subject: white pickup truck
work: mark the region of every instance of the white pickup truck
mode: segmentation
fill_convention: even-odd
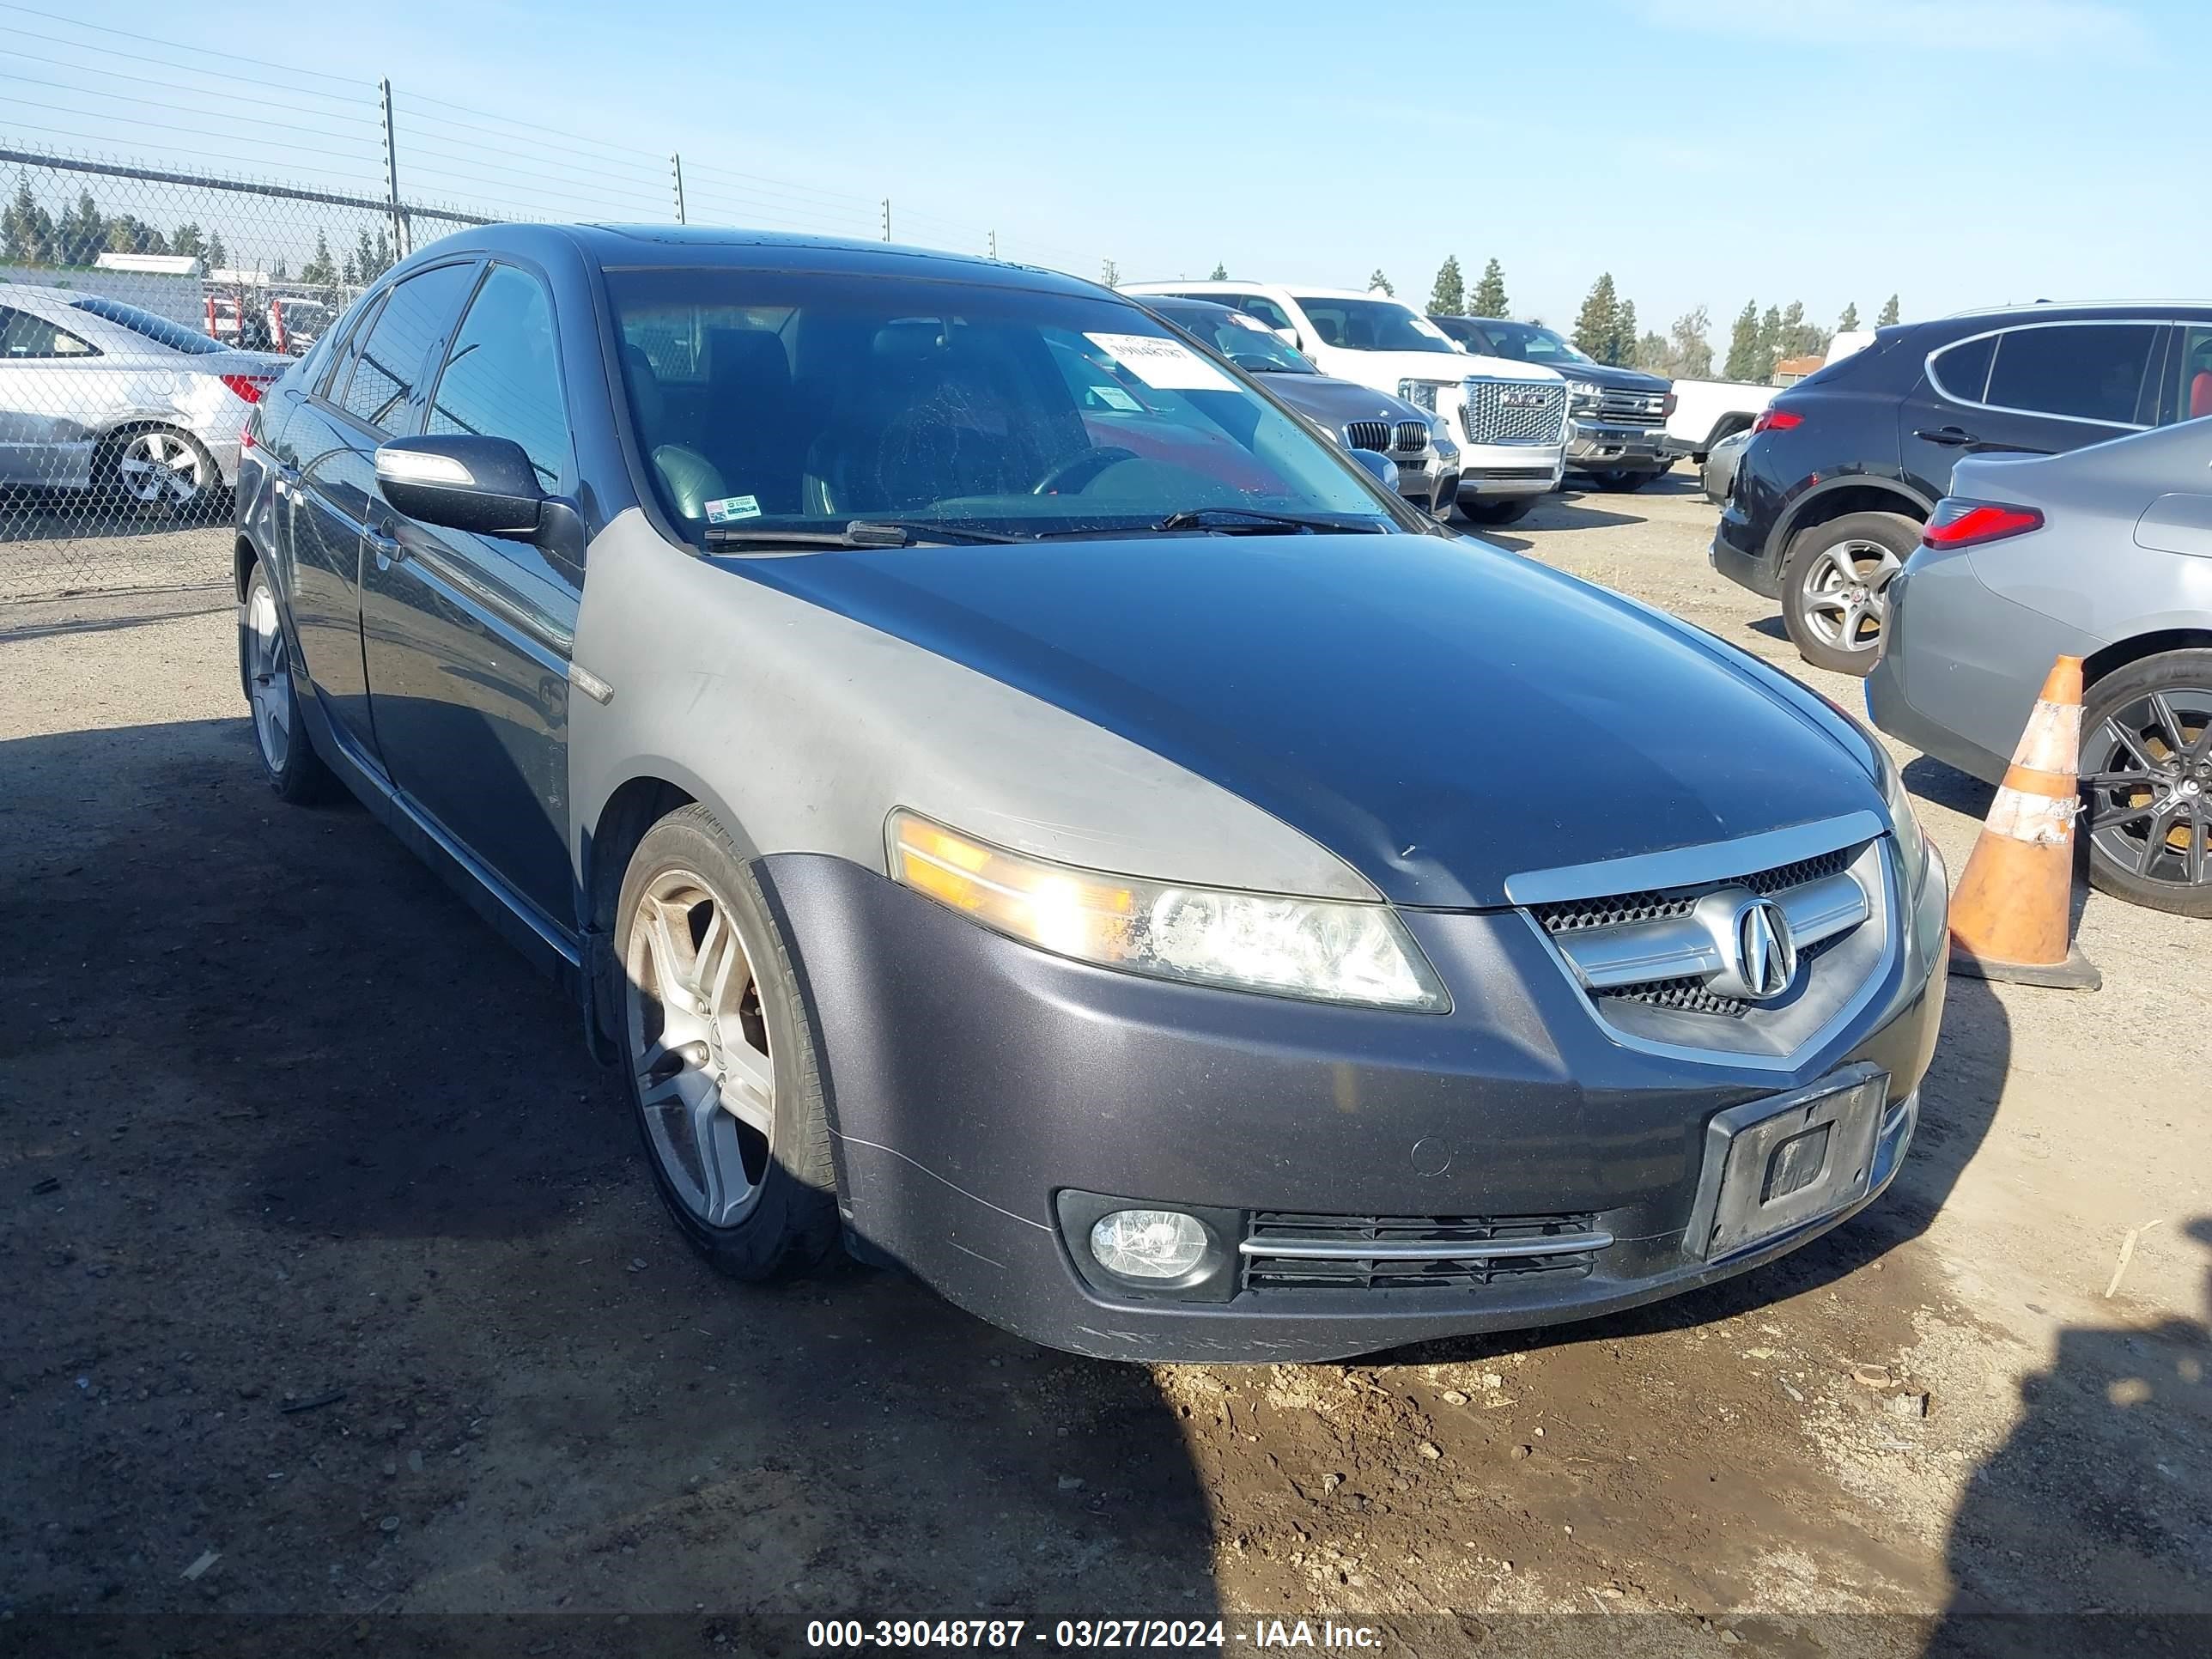
[[[1129,283],[1121,290],[1135,296],[1174,296],[1212,301],[1253,315],[1327,374],[1405,398],[1446,421],[1461,450],[1462,470],[1457,503],[1462,515],[1479,523],[1499,526],[1522,518],[1544,494],[1559,488],[1564,469],[1568,400],[1566,380],[1553,369],[1502,358],[1471,356],[1461,350],[1429,319],[1385,294],[1227,281]]]
[[[1695,464],[1702,465],[1711,447],[1735,432],[1749,430],[1780,388],[1772,386],[1708,380],[1677,380],[1673,383],[1676,399],[1675,410],[1666,423],[1666,447],[1675,456],[1688,454]],[[1825,362],[1832,363],[1873,342],[1875,331],[1863,330],[1833,335],[1828,345]]]

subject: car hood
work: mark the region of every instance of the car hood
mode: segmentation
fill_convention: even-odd
[[[1560,383],[1563,377],[1548,368],[1502,358],[1474,356],[1464,353],[1345,351],[1334,355],[1332,361],[1338,366],[1354,368],[1370,377],[1366,384],[1395,386],[1407,379],[1449,383],[1475,378]]]
[[[1667,392],[1673,383],[1665,378],[1628,368],[1599,364],[1582,364],[1565,372],[1570,380],[1589,381],[1606,389],[1660,392]]]
[[[1332,427],[1362,420],[1428,422],[1430,413],[1404,400],[1355,382],[1324,375],[1271,372],[1254,376],[1257,382],[1297,410]]]
[[[1484,544],[1439,536],[1195,536],[718,560],[721,567],[960,663],[1124,737],[1250,801],[1331,850],[1397,903],[1446,909],[1500,905],[1512,874],[1735,838],[1881,805],[1866,758],[1848,724],[1764,665],[1630,601]]]

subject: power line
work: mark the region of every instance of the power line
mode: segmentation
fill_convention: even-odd
[[[426,129],[456,128],[496,137],[522,137],[520,133],[513,133],[406,107],[415,101],[404,93],[396,93],[401,112],[408,117],[410,123],[435,124]],[[591,150],[569,147],[544,139],[523,139],[535,145],[539,151],[556,150],[592,161],[638,167],[644,173],[660,174],[666,167],[666,157],[654,157],[650,163],[641,161],[633,162]],[[527,153],[503,149],[500,152],[529,158]],[[477,143],[481,141],[462,138],[455,133],[455,142]]]
[[[235,93],[220,88],[177,86],[168,80],[129,74],[21,52],[11,52],[10,56],[26,61],[69,69],[76,72],[162,88],[174,94],[215,98],[235,98]],[[325,111],[264,99],[258,101],[267,107],[285,109],[327,119],[368,121],[374,118],[362,112],[349,112],[342,109]],[[122,96],[125,94],[104,94],[98,88],[78,88],[95,95]],[[309,91],[308,95],[330,96]],[[217,113],[214,112],[192,112],[198,113]]]
[[[401,131],[403,152],[410,152],[420,147],[422,134],[483,151],[527,161],[537,161],[542,171],[545,158],[493,145],[462,136],[410,125]],[[607,179],[634,188],[657,190],[665,185],[667,176],[665,161],[654,173],[633,175],[617,173],[566,162],[558,163],[562,172],[586,174]]]
[[[227,139],[251,135],[222,132],[132,117],[125,118],[134,126],[186,133],[193,136]],[[34,108],[78,118],[98,113],[19,98],[10,101],[21,107]],[[354,154],[295,144],[286,141],[287,153],[319,155],[350,161],[364,159]]]
[[[583,136],[566,129],[558,129],[497,114],[413,92],[404,92],[401,95],[409,101],[430,105],[568,139],[580,139]],[[596,143],[618,155],[645,155],[647,152],[629,150],[621,146],[605,145],[600,141],[584,139],[585,143]]]
[[[75,18],[46,12],[4,0],[0,0],[0,8],[71,27],[137,40],[148,44],[159,44],[181,50],[276,70],[289,75],[306,75],[350,85],[353,78],[295,66],[243,57],[234,52],[203,47],[186,43],[156,40],[137,30],[125,30],[83,21]]]
[[[176,113],[213,115],[217,112],[179,108],[161,100],[43,81],[0,71],[0,79],[56,89],[84,92],[89,96],[143,105]],[[269,120],[258,116],[234,117],[239,121],[290,132],[305,132],[315,137],[343,138],[346,135],[331,132],[327,129]],[[43,104],[26,98],[14,100],[24,106],[42,108],[64,114],[97,116],[100,111]],[[116,119],[149,126],[162,125],[136,115],[118,115]]]
[[[80,140],[91,144],[106,144],[112,142],[112,134],[92,135],[75,131],[21,124],[17,124],[10,130],[21,132],[33,132]],[[265,164],[267,157],[243,157],[233,153],[195,150],[192,154],[214,159],[238,162],[252,167]],[[305,171],[358,180],[359,175],[313,163],[306,163]],[[232,181],[240,185],[269,181],[264,174],[262,179],[248,179]],[[216,185],[210,188],[222,188],[226,186]]]
[[[255,88],[270,87],[338,102],[343,101],[339,94],[263,80],[258,77],[210,70],[142,54],[123,52],[107,46],[40,33],[33,31],[16,31],[18,38],[36,40],[78,50],[95,51],[112,58],[165,68],[172,73],[183,73],[231,81]],[[72,64],[68,66],[94,73],[102,72],[90,66]],[[155,41],[149,44],[171,44]]]
[[[822,187],[798,185],[794,182],[743,173],[702,163],[697,165],[697,170],[702,173],[774,186],[784,186],[819,195],[837,198],[873,210],[877,198]]]

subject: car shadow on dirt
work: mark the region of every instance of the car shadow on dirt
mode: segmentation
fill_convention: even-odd
[[[36,830],[0,870],[0,937],[29,943],[0,964],[0,1162],[18,1177],[0,1201],[16,1290],[11,1454],[0,1474],[0,1578],[16,1612],[710,1613],[744,1650],[796,1650],[807,1618],[1121,1613],[1212,1617],[1212,1522],[1177,1417],[1142,1370],[1050,1353],[980,1323],[900,1276],[856,1270],[764,1289],[720,1279],[682,1247],[659,1212],[617,1082],[586,1057],[575,1011],[361,808],[284,806],[259,781],[244,718],[0,742],[0,805],[35,800]]]

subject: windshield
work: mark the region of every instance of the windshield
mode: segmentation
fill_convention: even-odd
[[[1324,344],[1345,349],[1391,351],[1454,352],[1453,344],[1436,326],[1403,305],[1388,299],[1337,299],[1297,295],[1297,300]]]
[[[863,520],[1023,537],[1144,531],[1176,514],[1247,511],[1375,531],[1401,526],[1385,495],[1345,456],[1135,307],[1115,298],[954,282],[690,268],[608,271],[633,417],[662,505],[686,531],[837,532]]]
[[[1493,343],[1495,356],[1544,366],[1584,365],[1595,362],[1558,334],[1540,326],[1513,322],[1492,321],[1485,323],[1483,329]]]
[[[1314,365],[1262,325],[1243,313],[1212,306],[1181,306],[1155,302],[1154,308],[1170,321],[1188,331],[1248,373],[1276,373],[1311,375],[1319,374]]]
[[[149,312],[100,296],[88,296],[71,301],[73,307],[183,353],[205,355],[228,349],[222,343],[204,333]]]

